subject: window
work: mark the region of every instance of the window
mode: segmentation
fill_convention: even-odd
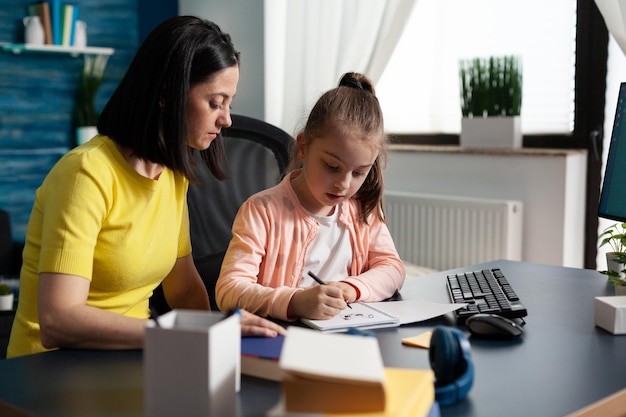
[[[461,121],[458,64],[460,59],[498,55],[518,55],[522,57],[523,73],[522,128],[523,134],[571,134],[574,126],[574,88],[575,66],[576,0],[529,0],[521,2],[510,0],[418,0],[402,37],[377,87],[377,93],[384,111],[387,129],[390,133],[445,134],[459,134]]]

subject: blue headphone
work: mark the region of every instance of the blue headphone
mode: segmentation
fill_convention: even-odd
[[[437,402],[442,406],[449,405],[461,400],[466,397],[472,386],[474,375],[474,366],[471,359],[471,348],[468,339],[460,330],[450,327],[438,326],[433,330],[430,343],[429,354],[430,365],[435,375],[435,393]]]

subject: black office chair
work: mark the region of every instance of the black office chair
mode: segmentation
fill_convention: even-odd
[[[232,127],[223,130],[224,144],[228,160],[227,173],[228,179],[220,182],[214,178],[201,160],[198,152],[195,156],[198,168],[197,174],[200,184],[190,184],[188,195],[191,240],[194,262],[208,290],[212,310],[217,310],[215,299],[215,286],[221,267],[222,261],[231,238],[231,229],[234,218],[241,204],[252,194],[275,185],[281,180],[288,164],[294,140],[288,133],[261,120],[239,115],[232,115]],[[169,310],[159,286],[151,300],[152,307],[160,314]]]
[[[22,263],[22,251],[24,246],[24,242],[19,242],[14,240],[12,235],[10,219],[9,213],[1,208],[0,210],[0,275],[4,276],[8,278],[18,277],[19,275]]]

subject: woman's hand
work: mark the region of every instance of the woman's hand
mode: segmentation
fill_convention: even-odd
[[[60,347],[90,349],[140,349],[143,345],[146,319],[133,318],[118,313],[87,305],[90,281],[82,277],[72,275],[53,273],[42,273],[39,275],[37,303],[40,326],[40,336],[42,344],[45,348],[56,348]]]
[[[242,315],[240,320],[241,332],[242,336],[274,337],[280,334],[286,334],[286,330],[281,326],[271,321],[257,315],[251,313],[244,310],[240,310]]]

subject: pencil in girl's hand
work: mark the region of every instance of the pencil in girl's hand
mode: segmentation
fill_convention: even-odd
[[[326,285],[326,282],[325,282],[315,274],[312,271],[308,271],[308,275],[315,280],[318,284],[322,285]],[[346,302],[346,304],[348,308],[352,308],[349,303]]]
[[[318,284],[322,285],[326,285],[326,283],[324,281],[311,271],[308,271],[308,275],[315,280]]]

